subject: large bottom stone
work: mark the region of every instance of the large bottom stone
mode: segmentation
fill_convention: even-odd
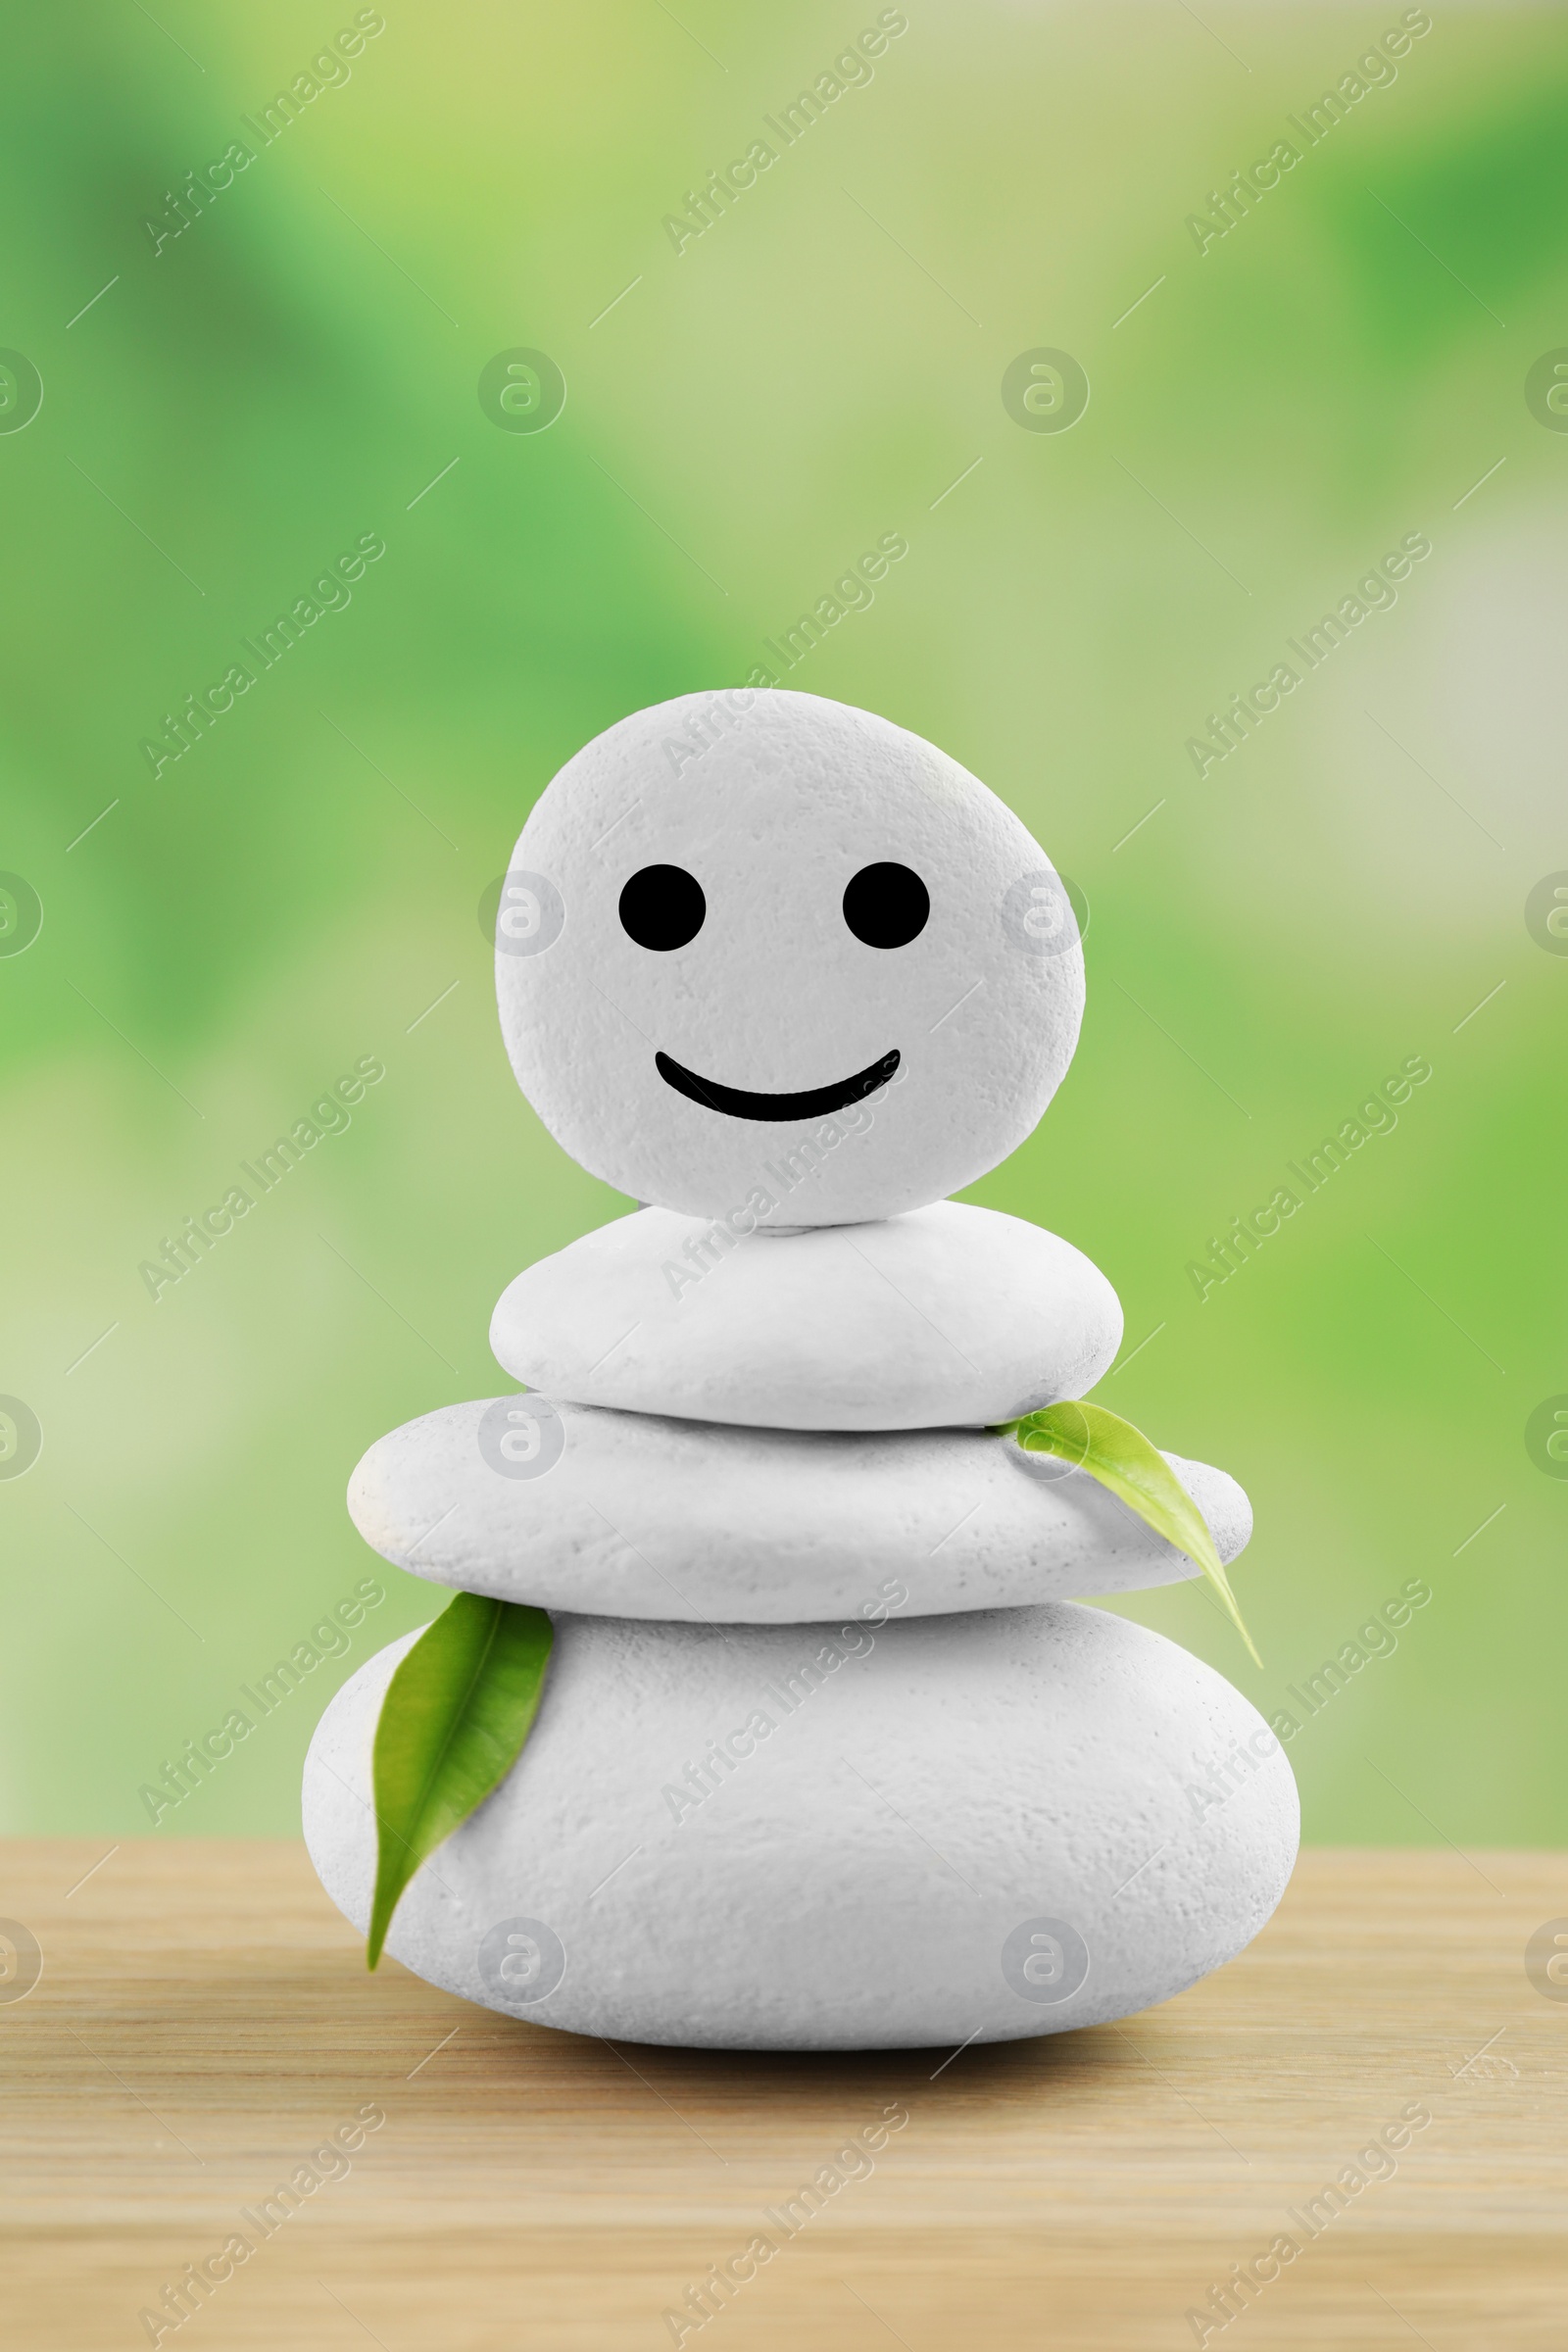
[[[1260,1715],[1213,1670],[1159,1636],[1106,1612],[1066,1602],[881,1625],[714,1627],[560,1615],[544,1700],[531,1740],[503,1787],[420,1868],[399,1904],[386,1949],[427,1981],[504,2013],[571,2031],[649,2042],[766,2049],[944,2045],[1034,2035],[1112,2020],[1168,1998],[1242,1950],[1279,1903],[1298,1849],[1298,1810],[1293,1775]],[[326,1891],[363,1932],[375,1869],[369,1752],[381,1697],[412,1635],[370,1659],[335,1697],[314,1739],[304,1778],[305,1836]]]

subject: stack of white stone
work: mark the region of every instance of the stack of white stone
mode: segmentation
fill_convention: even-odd
[[[557,1632],[539,1721],[508,1780],[419,1870],[400,1902],[386,1948],[424,1978],[492,2007],[566,2029],[652,2041],[787,2049],[957,2043],[1104,2022],[1167,1997],[1238,1952],[1276,1907],[1297,1850],[1296,1787],[1260,1716],[1219,1676],[1171,1642],[1082,1598],[1166,1584],[1197,1571],[1089,1475],[990,1434],[990,1426],[1088,1391],[1111,1366],[1122,1333],[1115,1293],[1080,1251],[1035,1225],[941,1197],[984,1173],[1028,1136],[1069,1064],[1083,1006],[1083,956],[1068,894],[1021,823],[956,762],[882,719],[802,695],[692,696],[624,720],[567,763],[528,819],[501,901],[497,965],[503,1023],[518,1081],[558,1141],[645,1205],[519,1274],[496,1306],[491,1344],[526,1394],[438,1410],[372,1446],[349,1488],[354,1521],[385,1558],[436,1583],[548,1608]],[[327,1710],[306,1767],[306,1837],[328,1892],[363,1929],[375,1874],[370,1747],[384,1690],[413,1635],[371,1659]],[[1228,1562],[1250,1535],[1248,1499],[1224,1472],[1168,1455]]]

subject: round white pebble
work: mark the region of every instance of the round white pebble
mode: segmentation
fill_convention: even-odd
[[[1114,2020],[1170,1997],[1242,1950],[1273,1912],[1290,1875],[1299,1832],[1296,1787],[1282,1751],[1254,1709],[1211,1669],[1152,1632],[1092,1607],[1054,1605],[861,1627],[700,1628],[563,1616],[536,1728],[508,1780],[418,1870],[396,1910],[386,1949],[428,1982],[519,2019],[612,2038],[702,2046],[798,2050],[956,2045],[1034,2035]],[[413,1636],[380,1652],[336,1694],[312,1744],[305,1775],[304,1830],[315,1866],[338,1908],[363,1932],[375,1869],[369,1752],[381,1696]]]
[[[533,1605],[613,1616],[707,1622],[788,1623],[846,1616],[961,1612],[1158,1586],[1196,1575],[1194,1565],[1083,1470],[982,1432],[951,1429],[830,1435],[709,1424],[569,1404],[530,1394],[442,1408],[388,1435],[368,1451],[348,1487],[355,1526],[386,1560],[437,1583]],[[1250,1535],[1250,1513],[1244,1491],[1221,1470],[1166,1455],[1206,1518],[1223,1561],[1234,1559]]]
[[[803,693],[740,689],[688,696],[628,715],[575,754],[539,799],[514,849],[498,911],[496,971],[503,1033],[519,1084],[553,1135],[584,1167],[636,1199],[710,1217],[747,1210],[774,1222],[819,1224],[885,1217],[953,1193],[999,1163],[1033,1130],[1069,1063],[1082,1016],[1085,981],[1077,916],[1048,858],[1003,802],[946,754],[878,715]],[[806,1152],[820,1162],[814,1180],[786,1202],[767,1167]]]
[[[1085,1395],[1112,1364],[1123,1332],[1119,1303],[1106,1278],[1072,1245],[1031,1223],[983,1208],[946,1200],[882,1223],[743,1237],[666,1210],[645,1209],[599,1228],[519,1274],[498,1301],[489,1336],[499,1362],[516,1379],[557,1400],[783,1429],[880,1430],[1004,1422],[1049,1403]]]

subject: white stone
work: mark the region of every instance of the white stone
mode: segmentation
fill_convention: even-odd
[[[635,1199],[712,1218],[747,1209],[780,1223],[878,1219],[949,1195],[1000,1163],[1035,1127],[1069,1063],[1083,1011],[1084,974],[1077,919],[1049,858],[1004,803],[946,754],[879,716],[807,694],[741,689],[689,696],[626,716],[576,754],[538,799],[514,852],[497,917],[497,982],[503,1031],[519,1084],[552,1134],[580,1164]],[[845,889],[864,868],[906,866],[929,894],[929,916],[906,945],[867,945],[846,919]],[[653,867],[681,869],[703,892],[702,926],[679,947],[643,945],[622,926],[621,894],[631,878]],[[817,1179],[785,1204],[764,1166],[809,1145],[821,1157]],[[863,1102],[892,1054],[898,1081],[872,1109]],[[658,1054],[687,1077],[662,1075]]]
[[[1154,1633],[1096,1608],[1054,1605],[857,1628],[686,1628],[564,1615],[534,1734],[503,1787],[424,1863],[400,1901],[386,1948],[420,1977],[477,2002],[566,2031],[659,2043],[788,2050],[943,2045],[1032,2035],[1113,2020],[1168,1998],[1243,1949],[1279,1903],[1298,1847],[1298,1802],[1286,1759],[1255,1710],[1211,1669]],[[310,1853],[330,1896],[363,1932],[375,1864],[368,1759],[381,1694],[412,1635],[365,1665],[332,1701],[306,1763],[304,1819]],[[708,1794],[685,1777],[723,1740],[734,1769],[710,1764]]]
[[[869,1430],[996,1423],[1089,1391],[1112,1364],[1122,1334],[1121,1308],[1107,1280],[1077,1249],[1039,1226],[983,1208],[946,1200],[883,1223],[733,1238],[710,1223],[648,1208],[601,1227],[520,1273],[498,1301],[489,1336],[499,1362],[516,1379],[558,1401],[788,1429]]]
[[[554,1402],[533,1394],[445,1407],[388,1435],[368,1450],[349,1483],[349,1510],[361,1534],[389,1561],[439,1584],[570,1612],[705,1622],[792,1623],[868,1612],[958,1612],[1160,1586],[1197,1574],[1191,1562],[1085,1472],[982,1432],[951,1429],[830,1435],[710,1424]],[[1244,1491],[1221,1471],[1166,1455],[1206,1517],[1223,1560],[1235,1558],[1251,1531]]]

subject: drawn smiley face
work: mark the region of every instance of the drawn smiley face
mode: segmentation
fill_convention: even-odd
[[[828,1085],[782,1092],[727,1086],[714,1077],[702,1078],[660,1050],[654,1063],[666,1084],[690,1101],[725,1116],[775,1124],[831,1117],[894,1080],[903,1058],[896,1047],[858,1071]],[[622,888],[618,907],[620,924],[630,938],[654,953],[670,953],[691,944],[706,920],[706,897],[695,877],[679,866],[659,864],[641,868]],[[930,912],[930,895],[920,877],[905,864],[883,859],[860,869],[845,888],[843,917],[852,933],[867,945],[889,951],[908,945],[924,927]]]
[[[934,747],[872,714],[803,694],[745,689],[690,696],[631,715],[586,746],[548,786],[522,831],[503,889],[497,928],[497,980],[503,1030],[518,1083],[551,1132],[584,1167],[636,1199],[694,1214],[811,1226],[880,1218],[940,1199],[998,1164],[1034,1127],[1071,1059],[1083,1007],[1083,965],[1077,928],[1063,886],[1023,826],[988,789]]]

